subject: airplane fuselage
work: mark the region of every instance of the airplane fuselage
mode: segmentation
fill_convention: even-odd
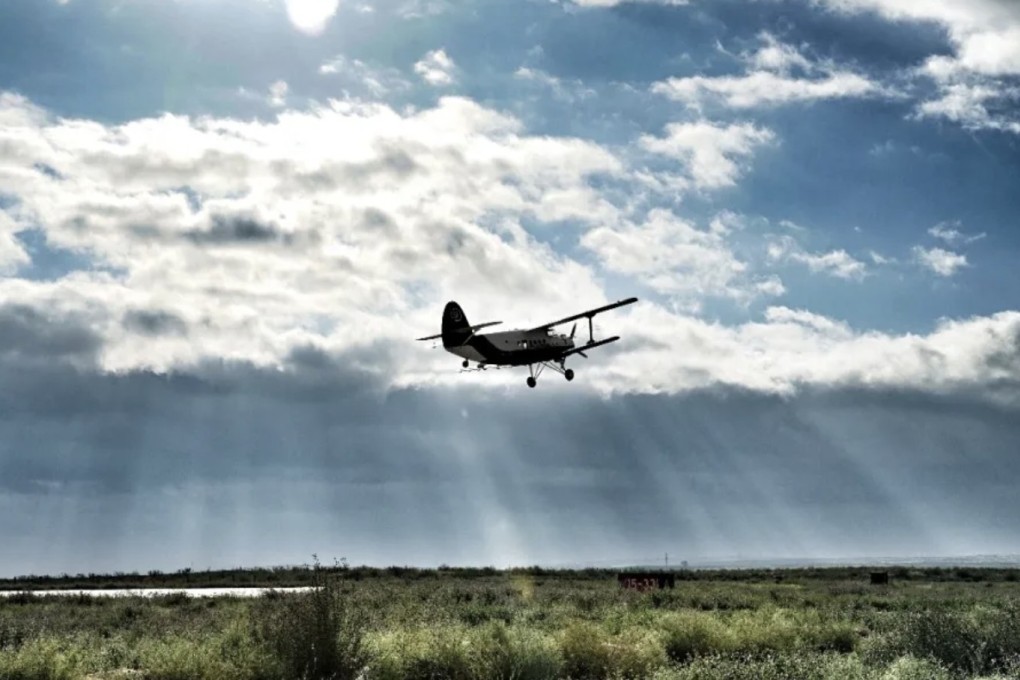
[[[520,366],[558,360],[567,351],[575,347],[573,340],[564,335],[538,331],[512,330],[492,333],[471,335],[460,344],[443,344],[446,350],[468,361],[486,365],[501,365]]]

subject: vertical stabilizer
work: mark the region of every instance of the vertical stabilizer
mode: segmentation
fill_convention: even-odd
[[[471,330],[467,319],[461,307],[454,301],[449,301],[445,307],[442,319],[442,338],[444,347],[458,346],[463,344],[471,335]]]

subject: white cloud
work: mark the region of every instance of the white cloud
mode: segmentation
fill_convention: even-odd
[[[685,123],[670,123],[665,127],[665,137],[642,136],[638,142],[647,151],[675,158],[686,165],[694,187],[708,189],[732,186],[743,171],[740,160],[751,156],[757,147],[774,142],[775,134],[766,128],[760,128],[748,123],[733,124],[723,127],[704,121]]]
[[[798,51],[795,47],[782,43],[772,35],[766,32],[759,36],[763,43],[762,47],[745,59],[755,69],[773,72],[786,73],[797,68],[809,72],[815,69],[815,65]]]
[[[336,12],[339,6],[339,0],[285,0],[288,17],[295,28],[307,34],[314,35],[322,33]]]
[[[377,100],[396,92],[406,91],[411,88],[411,84],[398,69],[370,64],[357,59],[353,59],[341,54],[319,65],[319,73],[324,76],[340,79],[344,86],[357,92],[362,91],[371,98]]]
[[[937,247],[927,248],[916,246],[912,250],[915,261],[940,276],[949,277],[955,274],[959,269],[968,265],[966,256]]]
[[[743,75],[710,77],[706,76],[675,77],[652,84],[651,91],[698,108],[707,99],[716,99],[733,108],[750,108],[766,105],[777,105],[800,101],[891,94],[887,89],[860,74],[836,68],[833,64],[810,61],[792,46],[781,43],[768,33],[760,35],[763,46],[754,53],[742,57],[747,69]],[[803,75],[790,75],[793,70],[803,71]]]
[[[596,380],[603,391],[647,391],[674,392],[724,385],[777,394],[791,394],[803,388],[834,388],[913,389],[942,394],[961,392],[1015,407],[1020,405],[1020,312],[1004,312],[993,316],[941,322],[931,334],[923,335],[856,331],[846,323],[803,310],[770,307],[763,322],[751,322],[730,326],[677,315],[645,300],[626,319],[627,338],[611,361],[586,367],[585,382]]]
[[[0,95],[0,185],[19,205],[1,228],[10,234],[10,220],[40,229],[52,246],[72,251],[104,268],[76,271],[51,281],[0,278],[0,299],[36,319],[73,319],[78,329],[62,346],[83,348],[68,360],[91,361],[103,371],[177,370],[237,360],[284,368],[294,353],[309,347],[397,386],[448,384],[522,385],[520,372],[458,376],[456,359],[410,340],[436,330],[443,302],[457,298],[473,319],[503,318],[508,327],[538,323],[617,298],[607,294],[594,271],[540,243],[521,227],[521,221],[574,220],[588,230],[584,243],[610,271],[641,279],[692,309],[708,294],[740,300],[783,292],[778,277],[757,274],[731,247],[737,224],[724,214],[703,229],[662,210],[635,223],[591,185],[597,175],[628,181],[631,170],[605,148],[579,139],[530,136],[519,120],[464,98],[444,97],[434,107],[402,113],[382,104],[335,102],[305,110],[284,110],[272,121],[160,116],[116,125],[51,117],[22,98]],[[846,385],[972,392],[1018,404],[1020,313],[943,323],[927,336],[862,332],[809,311],[774,308],[759,320],[731,326],[690,318],[645,300],[602,321],[625,338],[584,367],[571,389],[638,392],[677,391],[721,385],[778,393]]]
[[[965,234],[958,229],[960,222],[948,223],[943,222],[930,228],[928,234],[949,244],[964,243],[971,243],[986,237],[986,233],[972,234]]]
[[[282,80],[278,80],[271,84],[269,91],[269,102],[271,106],[279,108],[286,106],[286,99],[289,89],[288,84]]]
[[[657,291],[680,299],[685,309],[698,310],[702,299],[709,296],[730,298],[745,303],[759,295],[781,295],[785,290],[777,276],[752,278],[748,273],[748,265],[736,258],[725,239],[729,229],[724,216],[715,219],[709,229],[699,229],[666,209],[654,209],[642,224],[632,224],[614,228],[602,226],[589,231],[581,240],[582,247],[594,252],[607,270],[634,276]]]
[[[29,256],[15,234],[25,228],[16,222],[6,211],[0,209],[0,275],[12,274],[21,266],[28,264],[30,260]]]
[[[443,49],[428,52],[421,60],[414,64],[414,71],[422,77],[429,84],[435,86],[447,86],[455,83],[455,74],[456,67],[453,61]]]
[[[590,271],[533,240],[519,225],[520,219],[598,221],[616,218],[614,210],[588,183],[592,175],[621,173],[621,162],[599,146],[576,139],[528,136],[518,120],[461,98],[442,98],[434,108],[401,114],[384,105],[335,102],[303,111],[286,110],[270,122],[165,115],[116,125],[47,118],[18,98],[5,97],[0,108],[0,185],[19,202],[20,220],[42,229],[51,245],[82,255],[114,273],[77,272],[55,281],[0,280],[0,299],[43,309],[67,307],[85,316],[104,338],[101,366],[111,371],[148,367],[163,370],[228,357],[272,366],[307,343],[331,351],[349,351],[363,344],[410,337],[437,324],[432,307],[453,296],[477,307],[502,301],[504,313],[528,313],[537,294],[548,304],[564,306],[605,301]],[[120,322],[130,310],[155,308],[173,316],[188,332],[142,337]],[[51,175],[33,169],[41,163],[56,170]]]
[[[805,251],[791,236],[783,236],[773,240],[767,247],[767,255],[769,259],[776,262],[786,260],[790,260],[805,264],[813,273],[823,273],[838,278],[861,281],[867,274],[867,267],[864,262],[856,259],[842,249],[835,250],[825,253],[812,253]]]
[[[446,0],[408,0],[404,4],[397,8],[396,14],[403,19],[414,19],[437,16],[445,13],[449,11],[453,8],[452,4]]]
[[[958,51],[952,63],[956,67],[987,75],[1020,74],[1020,6],[1012,0],[812,0],[817,4],[822,4],[839,11],[850,12],[872,11],[892,20],[933,21],[945,25]]]
[[[972,129],[988,128],[1020,133],[1020,121],[1015,114],[1015,102],[1020,99],[1020,92],[1009,81],[1020,74],[1020,4],[1012,0],[811,0],[841,12],[874,12],[890,20],[936,22],[946,28],[955,51],[951,56],[940,55],[930,57],[919,72],[933,80],[939,89],[939,96],[920,105],[917,111],[919,117],[943,117]],[[989,110],[989,103],[995,103],[995,113]]]
[[[865,276],[867,270],[864,263],[855,259],[843,250],[841,249],[822,254],[815,254],[796,252],[790,254],[790,258],[803,263],[813,272],[822,272],[838,278],[860,280]]]
[[[889,257],[883,255],[873,250],[869,252],[869,256],[875,265],[879,265],[892,264],[896,263],[896,259]]]
[[[594,96],[595,91],[587,87],[579,80],[574,80],[567,83],[539,69],[522,66],[513,74],[516,79],[539,84],[549,89],[556,98],[566,101],[573,101]]]

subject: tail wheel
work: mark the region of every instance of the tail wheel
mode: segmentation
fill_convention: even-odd
[[[567,370],[563,373],[567,381],[572,381],[574,377],[574,371],[571,369],[565,369]]]
[[[469,361],[465,359],[462,363],[463,368],[467,369],[469,366]]]
[[[536,386],[537,382],[534,377],[529,376],[527,379],[527,385],[531,388],[537,387]]]

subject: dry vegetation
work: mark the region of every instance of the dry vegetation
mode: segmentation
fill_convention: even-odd
[[[322,587],[300,596],[271,593],[259,598],[190,598],[182,594],[152,599],[22,596],[0,599],[0,679],[84,678],[333,679],[547,679],[658,678],[662,680],[875,678],[1020,678],[1020,586],[1013,571],[895,571],[891,586],[870,586],[864,571],[687,572],[673,590],[639,593],[620,590],[611,572],[369,570],[340,568],[311,570],[308,577]]]

